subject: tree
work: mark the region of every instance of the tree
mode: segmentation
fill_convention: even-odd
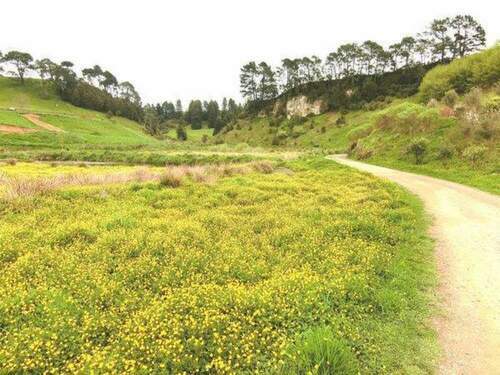
[[[109,71],[105,71],[102,75],[103,79],[100,82],[100,86],[107,92],[113,95],[117,86],[118,86],[118,81],[116,77],[110,72]]]
[[[293,88],[299,84],[298,79],[299,74],[298,72],[299,68],[298,61],[299,60],[286,58],[282,60],[282,65],[278,70],[277,74],[280,78],[281,83],[281,87],[280,87],[282,91],[287,91]]]
[[[183,115],[183,110],[182,103],[180,99],[179,98],[176,102],[175,109],[176,114],[176,118],[181,119]]]
[[[339,58],[338,54],[335,52],[331,52],[327,57],[325,63],[326,77],[331,80],[339,78],[340,67]]]
[[[147,132],[151,135],[153,136],[157,136],[161,134],[161,122],[156,111],[153,107],[148,105],[145,109],[144,112],[144,127]]]
[[[449,26],[450,22],[449,18],[445,18],[441,19],[437,19],[432,22],[429,29],[427,33],[431,42],[433,55],[441,61],[445,60],[451,48],[452,44],[452,40],[449,34]]]
[[[449,22],[450,31],[453,35],[453,39],[451,43],[451,50],[454,58],[457,57],[462,57],[485,46],[486,38],[484,29],[471,15],[458,15]]]
[[[415,51],[416,40],[412,37],[410,36],[408,37],[404,37],[399,44],[400,52],[401,56],[404,60],[404,66],[407,67],[413,62],[413,58]]]
[[[256,62],[250,62],[241,68],[240,75],[240,91],[243,96],[252,100],[258,100],[258,70]]]
[[[275,73],[269,65],[265,62],[261,62],[258,66],[257,72],[257,76],[258,80],[257,83],[258,99],[263,100],[272,99],[277,96],[278,91],[275,77]]]
[[[140,105],[141,103],[141,99],[138,93],[132,83],[126,81],[121,83],[120,83],[118,88],[119,94],[120,97],[125,100],[130,102],[131,103]]]
[[[208,127],[211,128],[215,128],[218,120],[219,118],[219,107],[217,102],[212,100],[207,104],[206,112],[207,116]]]
[[[200,100],[192,100],[189,105],[188,109],[186,112],[186,121],[191,124],[192,129],[201,129],[202,126],[203,112],[202,104]]]
[[[34,58],[28,53],[17,51],[10,51],[2,57],[2,62],[14,65],[15,71],[10,73],[16,76],[20,79],[22,85],[25,83],[24,78],[27,71],[33,69],[32,63]]]
[[[382,46],[374,41],[368,40],[361,45],[363,62],[364,68],[367,74],[371,74],[377,71],[382,65],[381,63],[384,57],[384,50]]]

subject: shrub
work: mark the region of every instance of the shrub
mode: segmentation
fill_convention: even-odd
[[[473,167],[477,166],[483,162],[485,158],[487,149],[485,146],[479,145],[473,145],[468,147],[463,151],[462,155],[465,159],[469,161]]]
[[[448,160],[449,160],[453,157],[454,151],[452,147],[445,145],[439,148],[437,155],[437,159],[442,161],[444,165],[445,164],[446,164]]]
[[[421,164],[427,151],[428,146],[429,142],[426,138],[422,137],[418,138],[416,138],[411,141],[406,150],[408,154],[410,154],[414,155],[416,164]]]
[[[453,108],[457,102],[459,98],[459,97],[455,90],[454,89],[450,89],[452,90],[447,91],[443,97],[442,100],[443,103],[449,107]]]
[[[182,185],[183,177],[183,173],[180,171],[176,169],[167,169],[162,175],[160,178],[160,186],[165,187],[171,188],[175,188],[180,186]]]
[[[358,364],[355,355],[343,339],[334,335],[332,328],[326,327],[318,327],[309,330],[302,334],[297,341],[289,350],[290,363],[285,363],[283,373],[294,374],[319,374],[323,375],[336,374],[350,375],[359,373]]]
[[[7,165],[15,166],[17,164],[17,160],[12,158],[10,159],[6,159],[5,162]]]
[[[481,106],[481,102],[482,94],[480,89],[476,88],[472,90],[464,97],[464,103],[466,107],[466,109],[471,110],[478,112],[480,110]]]
[[[369,149],[364,146],[360,144],[358,144],[354,151],[355,158],[359,160],[365,160],[373,156],[373,150]]]
[[[336,120],[335,124],[338,126],[344,125],[346,124],[346,120],[344,114],[340,114],[342,115]]]
[[[187,134],[184,127],[180,124],[178,124],[176,128],[176,135],[178,140],[181,141],[186,141],[187,139]]]
[[[441,146],[438,151],[437,158],[440,160],[451,159],[453,155],[453,148],[449,146]]]

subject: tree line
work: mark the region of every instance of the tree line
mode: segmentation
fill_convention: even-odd
[[[67,61],[56,63],[47,58],[35,60],[30,53],[13,50],[0,55],[0,71],[4,71],[20,81],[24,85],[26,76],[34,72],[41,80],[42,87],[47,91],[52,84],[61,98],[77,106],[121,116],[140,122],[143,118],[143,110],[140,96],[134,86],[128,81],[120,82],[109,70],[104,70],[98,65],[83,69],[80,76],[74,71],[74,63]]]
[[[173,126],[175,126],[177,131],[177,137],[181,140],[185,140],[187,136],[183,128],[186,125],[190,125],[192,129],[201,129],[204,123],[209,128],[213,129],[214,136],[226,125],[235,120],[242,111],[242,106],[233,99],[223,98],[221,105],[215,100],[206,101],[196,100],[191,100],[186,110],[183,110],[182,101],[178,99],[175,103],[167,101],[160,103],[145,106],[145,125],[148,132],[153,135],[159,135]]]
[[[377,76],[402,69],[435,63],[443,63],[469,54],[485,46],[486,37],[484,28],[470,15],[458,15],[452,18],[434,19],[425,31],[414,36],[407,36],[386,48],[371,39],[362,43],[350,43],[339,46],[336,51],[330,53],[323,61],[316,56],[290,59],[286,58],[281,61],[281,66],[273,67],[264,61],[259,63],[253,61],[246,64],[240,70],[240,90],[244,98],[251,102],[261,102],[276,98],[279,95],[309,83],[353,78],[357,76]]]

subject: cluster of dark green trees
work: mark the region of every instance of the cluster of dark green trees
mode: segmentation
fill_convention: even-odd
[[[193,100],[189,103],[188,108],[184,111],[181,101],[177,100],[175,103],[167,101],[153,105],[145,105],[145,123],[147,131],[151,134],[155,135],[159,135],[172,126],[176,126],[179,139],[184,140],[186,135],[184,131],[181,130],[184,125],[190,125],[192,129],[201,129],[204,123],[217,134],[225,125],[235,120],[242,111],[241,105],[231,98],[224,98],[220,107],[218,102],[213,100],[207,101]]]
[[[482,26],[470,15],[458,15],[452,18],[437,19],[433,21],[425,31],[415,36],[406,36],[399,42],[385,48],[376,42],[369,40],[361,44],[351,43],[342,45],[335,51],[329,54],[324,61],[316,56],[291,59],[287,58],[282,60],[281,66],[274,68],[264,62],[250,62],[241,68],[240,79],[240,87],[242,95],[247,99],[254,102],[270,100],[280,95],[313,82],[349,79],[361,76],[379,76],[385,73],[413,67],[445,62],[472,53],[485,45],[485,32]]]
[[[54,86],[61,98],[77,106],[122,116],[138,121],[143,120],[143,111],[140,97],[134,86],[129,82],[119,82],[113,74],[97,65],[91,68],[83,69],[80,76],[73,70],[74,64],[68,61],[64,61],[58,64],[46,58],[35,61],[29,53],[17,51],[10,51],[4,54],[0,53],[0,71],[4,71],[16,78],[24,85],[26,76],[31,73],[37,74],[40,79],[45,90],[49,90],[50,85]]]

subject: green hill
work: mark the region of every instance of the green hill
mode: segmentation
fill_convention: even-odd
[[[159,141],[145,133],[139,124],[130,120],[76,107],[61,100],[50,86],[43,86],[40,80],[27,80],[25,86],[12,79],[0,77],[0,125],[4,125],[0,131],[0,146],[44,147],[48,148],[73,147],[92,145],[103,147],[117,145],[125,146],[150,145],[159,145]],[[43,129],[22,116],[26,114],[36,114],[42,121],[62,130],[58,132]],[[17,133],[9,132],[9,126],[31,130],[24,132],[18,129]]]

